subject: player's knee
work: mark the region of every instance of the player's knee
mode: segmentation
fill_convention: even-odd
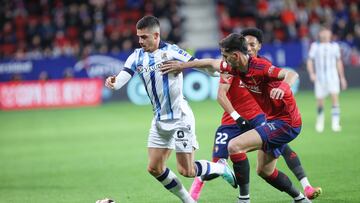
[[[182,176],[187,177],[194,177],[195,175],[195,171],[190,169],[180,168],[179,167],[178,171]]]
[[[244,151],[245,147],[241,142],[236,142],[232,140],[230,140],[230,142],[228,144],[228,150],[229,154],[243,153],[247,153],[246,152],[245,149]]]
[[[264,168],[260,166],[259,165],[256,169],[257,174],[261,177],[264,178],[268,177],[272,174],[271,171],[266,171],[265,168]]]
[[[147,171],[148,169],[148,171],[152,176],[156,177],[160,176],[163,172],[162,168],[152,167],[153,166],[148,166]]]

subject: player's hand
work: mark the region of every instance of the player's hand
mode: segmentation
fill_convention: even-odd
[[[285,93],[285,91],[279,88],[273,88],[270,92],[270,98],[273,99],[282,99]]]
[[[162,74],[173,73],[177,74],[181,72],[183,69],[180,62],[178,61],[166,61],[166,63],[165,61],[161,67],[160,68],[160,72],[161,70]]]
[[[111,89],[115,89],[115,85],[114,87],[116,80],[116,76],[111,76],[107,77],[107,78],[105,82],[105,86]]]
[[[239,128],[243,130],[244,129],[250,129],[250,123],[248,122],[249,121],[241,117],[240,117],[236,120],[236,124],[237,124]]]
[[[348,89],[347,88],[347,82],[345,78],[340,78],[341,89],[344,90]]]

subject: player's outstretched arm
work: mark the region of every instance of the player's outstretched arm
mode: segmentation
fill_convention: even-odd
[[[270,97],[273,99],[282,99],[284,95],[286,90],[290,88],[290,86],[292,86],[298,78],[298,74],[294,71],[286,69],[281,69],[281,70],[278,75],[278,79],[282,79],[283,80],[281,84],[280,84],[278,88],[273,88],[270,93]]]
[[[209,73],[210,72],[220,71],[220,64],[221,60],[219,59],[198,59],[200,60],[195,60],[186,62],[172,61],[168,61],[163,63],[162,67],[160,67],[160,71],[161,70],[163,74],[174,72],[178,72],[188,68],[195,68],[208,69]]]
[[[126,71],[120,71],[120,73],[116,76],[109,76],[105,81],[105,86],[111,89],[116,90],[120,89],[123,86],[131,79],[132,75]]]

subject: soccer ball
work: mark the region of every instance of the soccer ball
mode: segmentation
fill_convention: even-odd
[[[96,203],[117,203],[115,201],[108,198],[104,198],[106,199],[98,200],[97,199]]]

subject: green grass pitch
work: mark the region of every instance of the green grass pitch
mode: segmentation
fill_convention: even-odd
[[[98,199],[106,197],[114,198],[119,203],[174,203],[179,201],[147,173],[147,136],[152,117],[151,106],[138,106],[128,103],[109,103],[100,107],[53,110],[35,110],[11,112],[0,112],[0,203],[93,203]],[[298,105],[303,117],[303,129],[301,135],[290,144],[300,157],[312,185],[323,187],[323,195],[314,201],[319,203],[360,202],[360,150],[359,146],[360,140],[360,89],[351,89],[341,93],[341,111],[343,132],[334,134],[330,129],[330,102],[326,102],[326,128],[324,133],[318,135],[314,130],[316,106],[312,91],[299,92],[297,96]],[[190,104],[196,117],[196,130],[200,146],[196,154],[197,159],[210,159],[214,133],[219,124],[222,111],[215,101],[204,101]],[[291,198],[273,188],[255,174],[255,151],[249,154],[251,166],[251,195],[253,203],[284,202],[291,203]],[[205,186],[199,203],[222,203],[235,202],[238,192],[221,179],[216,179]],[[300,185],[284,164],[284,160],[280,158],[278,164],[279,169],[286,172],[299,189]],[[174,152],[169,160],[169,166],[177,175]],[[190,188],[192,179],[181,177],[185,187]]]

